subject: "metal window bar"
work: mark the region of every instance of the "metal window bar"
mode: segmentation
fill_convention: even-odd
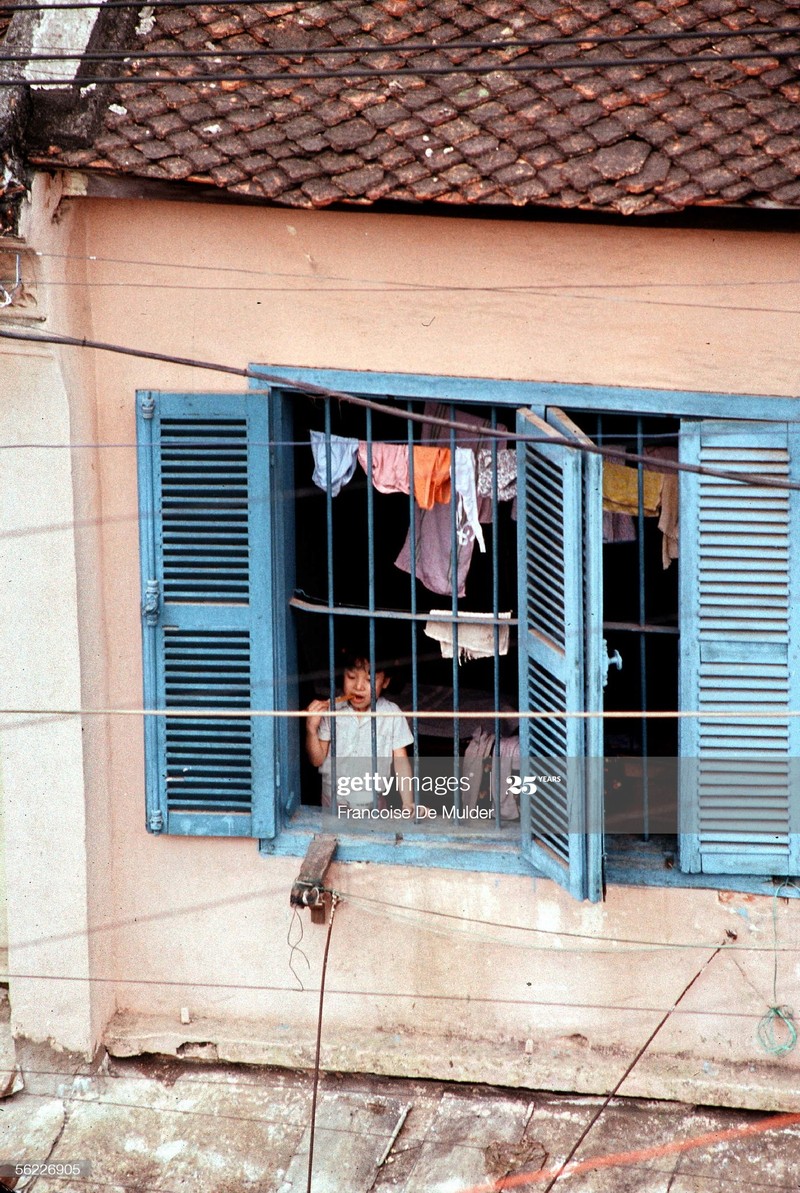
[[[637,466],[638,512],[638,615],[641,627],[646,624],[647,601],[646,597],[644,507],[644,467],[640,461]],[[649,841],[649,795],[647,759],[649,755],[648,722],[646,717],[642,717],[641,722],[642,757],[644,761],[642,768],[643,839]],[[640,630],[638,634],[639,646],[641,709],[644,713],[648,706],[647,669],[647,642],[645,630]],[[636,432],[637,454],[642,455],[644,448],[642,417],[637,415]]]
[[[327,570],[328,622],[329,706],[332,713],[336,708],[335,617],[333,611],[335,602],[334,583],[332,464],[331,423],[331,403],[325,403],[326,491],[326,558]],[[335,808],[337,784],[336,768],[337,738],[337,719],[335,715],[329,718],[331,738],[329,748],[329,754],[331,765],[331,807]]]
[[[410,621],[411,639],[412,704],[414,710],[419,708],[419,657],[417,622],[428,622],[430,612],[419,612],[416,583],[417,513],[414,492],[414,424],[408,423],[407,438],[409,450],[409,530],[412,565],[410,575],[410,612],[377,608],[375,577],[375,508],[372,481],[373,443],[372,410],[366,410],[367,508],[368,598],[367,609],[341,606],[335,604],[331,407],[325,404],[325,447],[327,467],[326,518],[327,605],[303,598],[303,593],[296,593],[289,602],[293,607],[322,614],[327,617],[329,688],[331,708],[336,709],[337,666],[336,661],[337,617],[344,616],[367,617],[369,626],[369,665],[373,683],[377,665],[376,628],[377,621],[398,619]],[[499,618],[499,572],[500,550],[498,480],[498,442],[493,436],[490,444],[492,467],[492,531],[491,568],[493,648],[493,724],[495,739],[493,762],[494,823],[501,828],[500,801],[501,762],[499,746],[501,733],[499,640],[502,626],[517,627],[518,618]],[[459,610],[458,583],[458,506],[456,486],[456,430],[449,428],[451,492],[450,497],[451,582],[451,614],[440,619],[452,621],[453,655],[453,716],[452,743],[454,772],[458,775],[461,764],[459,641],[459,624],[487,625],[486,614],[472,616]],[[332,800],[336,789],[336,716],[331,719],[331,782]],[[419,774],[419,719],[413,715],[413,774]],[[377,717],[371,716],[371,745],[373,770],[377,765]],[[454,796],[454,811],[461,812],[461,792],[458,784]],[[497,411],[492,408],[490,426],[497,428]],[[371,692],[371,713],[376,711],[374,686]],[[472,445],[477,452],[480,435],[477,430]],[[408,400],[405,408],[413,410],[416,404]],[[414,800],[419,802],[415,784]]]
[[[410,585],[410,607],[412,618],[417,619],[416,542],[416,509],[414,497],[414,423],[408,419],[407,434],[409,469],[409,534],[411,566],[409,575]],[[418,668],[418,627],[414,619],[410,627],[412,694],[412,709],[418,710],[419,677]],[[419,720],[415,715],[412,719],[412,732],[414,740],[412,744],[413,774],[416,780],[419,775]],[[418,801],[417,783],[414,782],[414,803],[416,808]],[[409,401],[405,405],[409,412],[413,412],[413,403]]]
[[[365,412],[366,418],[367,492],[368,614],[369,648],[370,708],[372,715],[370,719],[370,736],[372,772],[376,774],[378,767],[377,744],[376,694],[375,690],[376,662],[375,588],[374,543],[374,493],[372,480],[373,474],[373,449],[372,410],[368,407]],[[373,792],[373,806],[377,806],[377,792]]]
[[[501,783],[500,720],[499,716],[500,702],[500,668],[499,664],[500,650],[499,599],[499,546],[498,535],[499,529],[498,444],[496,436],[491,436],[492,486],[492,615],[495,620],[493,627],[493,665],[494,747],[492,765],[492,789],[494,804],[494,819],[497,826],[501,827],[500,805],[501,801]],[[493,431],[497,428],[497,410],[492,406],[490,422]],[[480,446],[476,441],[476,450]]]
[[[459,570],[457,518],[456,467],[456,437],[454,428],[450,427],[449,431],[451,487],[450,493],[451,553],[450,567],[451,583],[452,639],[453,710],[455,714],[453,718],[453,775],[458,776],[460,764],[460,726],[457,714],[459,710],[459,654],[458,631],[458,576]],[[456,815],[461,811],[460,785],[456,783],[454,793],[454,803]]]

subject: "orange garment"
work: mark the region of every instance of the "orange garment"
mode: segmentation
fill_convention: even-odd
[[[413,451],[414,479],[414,493],[417,504],[424,509],[432,509],[435,503],[445,503],[450,501],[451,493],[450,471],[451,467],[451,453],[449,449],[423,446],[414,446]]]

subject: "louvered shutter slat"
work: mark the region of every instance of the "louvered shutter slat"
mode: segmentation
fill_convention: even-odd
[[[149,764],[149,799],[157,805],[151,825],[176,834],[270,836],[274,825],[269,769],[274,756],[270,719],[225,715],[225,711],[245,713],[269,708],[272,695],[268,576],[270,543],[267,502],[266,411],[256,396],[154,394],[152,418],[140,418],[143,444],[142,467],[152,475],[142,489],[151,498],[152,560],[162,597],[157,621],[144,629],[151,639],[145,697],[168,714],[147,727],[147,749],[156,762]],[[197,715],[170,715],[170,710],[197,710]]]
[[[792,577],[797,544],[798,493],[685,473],[681,482],[681,597],[682,607],[681,708],[701,715],[684,719],[681,729],[681,864],[684,869],[712,873],[797,874],[796,816],[791,795],[797,724],[787,713],[797,706],[797,632]],[[682,458],[691,463],[789,480],[797,474],[793,435],[786,424],[700,422],[682,427]],[[753,709],[777,714],[768,718],[754,715]]]
[[[602,792],[590,788],[584,758],[587,752],[601,754],[602,731],[599,722],[589,727],[580,719],[556,714],[600,706],[600,687],[592,638],[600,635],[594,616],[602,607],[599,552],[601,483],[598,457],[584,459],[580,452],[555,445],[560,436],[580,437],[580,433],[559,410],[548,412],[553,428],[528,410],[517,412],[517,432],[539,438],[550,436],[554,443],[518,442],[519,643],[521,711],[548,713],[547,717],[520,720],[522,777],[548,776],[553,782],[538,784],[534,794],[521,793],[523,853],[541,871],[568,888],[576,897],[598,899],[601,887],[600,825]]]

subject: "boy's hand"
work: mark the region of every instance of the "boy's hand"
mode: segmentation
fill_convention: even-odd
[[[306,710],[307,716],[306,730],[308,734],[317,735],[323,715],[330,710],[330,699],[323,700],[315,699],[309,705]]]

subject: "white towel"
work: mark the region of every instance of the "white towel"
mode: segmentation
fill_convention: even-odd
[[[489,619],[487,624],[480,624],[458,621],[458,663],[481,658],[493,658],[495,653],[495,639],[493,615],[489,613],[469,613],[464,615],[473,618]],[[450,610],[431,610],[431,620],[427,621],[424,630],[425,634],[440,643],[442,656],[447,659],[453,659],[453,622],[435,620],[439,618],[452,616]],[[500,625],[498,636],[498,653],[505,656],[508,652],[509,640],[509,626]],[[497,615],[501,618],[507,619],[511,617],[511,611]]]

